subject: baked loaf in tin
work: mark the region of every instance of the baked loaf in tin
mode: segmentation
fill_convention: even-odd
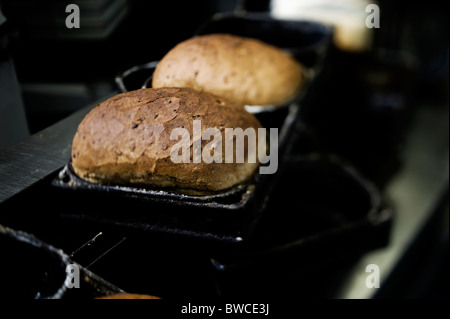
[[[154,73],[152,86],[156,88],[167,87],[187,87],[215,94],[244,105],[253,106],[277,106],[286,104],[295,98],[301,91],[305,82],[303,66],[289,54],[276,47],[255,39],[225,34],[213,34],[193,38],[181,43],[171,50],[159,63]]]
[[[205,192],[218,192],[232,188],[249,180],[258,168],[259,163],[247,163],[248,153],[245,154],[246,161],[242,163],[214,163],[208,164],[203,161],[197,164],[192,162],[176,164],[171,160],[172,148],[179,142],[171,139],[171,132],[178,128],[186,129],[192,135],[195,120],[201,121],[202,129],[217,128],[223,133],[226,128],[253,128],[257,131],[261,126],[260,122],[241,105],[211,94],[187,88],[161,88],[135,91],[116,96],[99,105],[89,113],[80,125],[74,139],[72,149],[72,166],[75,173],[84,180],[92,183],[106,185],[123,185],[134,184],[147,185],[157,188],[172,188]],[[210,142],[202,140],[202,148]]]

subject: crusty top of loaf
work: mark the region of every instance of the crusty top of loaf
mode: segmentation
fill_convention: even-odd
[[[79,127],[73,142],[72,153],[72,165],[77,175],[90,182],[101,184],[143,184],[159,187],[206,191],[221,191],[231,188],[248,180],[256,171],[258,164],[205,164],[174,164],[170,157],[172,147],[180,141],[170,141],[171,131],[179,127],[189,130],[192,141],[193,120],[202,120],[202,130],[217,128],[223,133],[226,128],[260,128],[261,124],[254,116],[246,111],[243,106],[214,95],[186,88],[162,88],[141,90],[118,95],[101,104],[88,114]],[[203,148],[210,141],[206,141],[201,144]]]
[[[258,105],[262,106],[279,105],[289,102],[297,95],[304,85],[304,77],[302,65],[290,55],[278,48],[255,39],[247,38],[224,34],[213,34],[193,38],[179,44],[173,49],[161,60],[156,69],[153,78],[153,88],[168,87],[188,87],[216,94],[245,105]]]

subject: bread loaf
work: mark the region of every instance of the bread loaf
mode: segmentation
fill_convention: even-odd
[[[159,63],[154,73],[152,84],[154,88],[169,87],[188,87],[222,96],[243,105],[276,106],[289,102],[298,95],[304,84],[304,74],[302,65],[291,56],[280,49],[255,39],[246,38],[223,34],[214,34],[193,38],[181,43],[169,52]]]
[[[73,142],[72,153],[72,167],[79,177],[89,182],[106,185],[143,184],[157,187],[214,192],[225,190],[245,182],[253,175],[258,167],[258,163],[227,164],[223,163],[187,163],[175,164],[171,159],[171,150],[177,142],[170,139],[173,129],[182,128],[190,132],[192,140],[194,120],[202,120],[202,129],[217,128],[222,132],[227,128],[257,129],[262,127],[255,117],[246,111],[243,106],[229,101],[221,97],[187,88],[163,88],[161,89],[146,89],[118,95],[101,104],[88,114],[79,127]],[[202,148],[209,142],[202,140]]]

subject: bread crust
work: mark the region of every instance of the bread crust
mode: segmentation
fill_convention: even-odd
[[[244,105],[275,106],[282,105],[294,99],[299,93],[304,85],[304,73],[302,65],[291,56],[278,48],[255,39],[241,37],[225,34],[213,34],[193,38],[179,44],[162,59],[155,70],[152,84],[154,88],[169,87],[188,87],[215,94]]]
[[[216,192],[226,190],[243,183],[252,177],[259,165],[250,163],[238,164],[203,163],[174,164],[171,158],[171,149],[180,141],[170,141],[171,131],[177,128],[183,128],[189,130],[192,140],[194,120],[202,120],[202,129],[217,128],[223,133],[226,128],[258,129],[262,127],[259,121],[242,106],[217,96],[186,88],[162,88],[134,91],[116,96],[99,105],[89,113],[80,125],[74,139],[72,149],[72,165],[75,173],[81,178],[89,182],[106,185],[141,184],[157,187]],[[202,149],[210,142],[202,141]]]

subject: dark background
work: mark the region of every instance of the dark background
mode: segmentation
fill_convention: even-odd
[[[104,6],[93,9],[86,14],[82,6],[81,23],[83,27],[79,30],[67,30],[64,25],[64,19],[68,14],[64,12],[65,6],[76,1],[55,1],[1,0],[2,10],[8,21],[9,50],[14,60],[18,78],[23,87],[23,96],[31,133],[37,132],[56,121],[104,95],[115,87],[112,81],[115,75],[132,66],[160,59],[175,45],[181,41],[188,38],[209,18],[217,12],[229,12],[237,8],[245,8],[250,11],[267,11],[269,1],[208,0],[186,1],[174,0],[162,1],[124,0],[121,8],[117,8],[117,12],[126,12],[124,17],[114,17],[100,21],[101,13],[122,1],[99,1]],[[382,27],[377,33],[377,45],[384,48],[409,51],[419,58],[425,98],[445,98],[445,91],[441,87],[448,75],[448,16],[440,1],[432,0],[425,3],[417,1],[380,1],[382,12]],[[79,84],[87,88],[85,93],[76,95],[66,102],[58,92],[58,86],[42,91],[33,84],[49,84]],[[92,39],[82,35],[90,32],[90,27],[94,33],[109,26],[114,26],[113,30],[103,36]],[[83,24],[87,14],[96,17],[100,20],[96,28]],[[81,33],[80,38],[71,38],[76,32]]]

